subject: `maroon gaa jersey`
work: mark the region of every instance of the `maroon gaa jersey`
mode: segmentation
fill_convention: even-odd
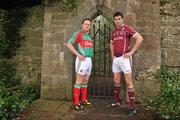
[[[114,29],[112,33],[112,37],[111,41],[113,45],[114,49],[114,54],[116,57],[116,55],[125,53],[129,52],[131,48],[130,47],[130,38],[135,36],[135,35],[137,32],[131,27],[127,25],[124,25],[120,27],[115,29],[115,31]]]

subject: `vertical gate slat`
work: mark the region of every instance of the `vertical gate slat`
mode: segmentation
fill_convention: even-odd
[[[101,72],[100,69],[101,71],[100,66],[100,54],[101,56],[100,52],[101,54],[100,49],[101,45],[100,47],[101,44],[100,43],[100,33],[99,35],[99,49],[98,47],[99,51],[98,56],[99,54],[98,58],[99,56],[99,62],[98,60],[99,66],[99,75]],[[98,27],[99,34],[100,32],[100,20],[98,21],[99,25],[99,29]]]
[[[94,35],[93,33],[94,37],[93,36],[94,40],[94,58],[93,56],[94,60],[93,62],[94,62],[93,66],[94,65],[93,69],[94,67],[93,72],[93,77],[94,75],[95,76],[96,72],[95,67],[95,51],[96,53],[95,49],[95,45],[96,47],[95,42],[96,37],[95,34],[95,25],[93,25],[93,31]],[[94,82],[93,80],[93,89],[92,87],[93,91],[93,94],[95,94],[95,88],[96,90],[95,85],[95,77],[94,77],[93,78]]]
[[[111,55],[110,49],[109,47],[109,76],[111,72],[111,56],[110,53]],[[108,41],[110,44],[111,36],[111,28],[109,26],[109,32],[108,30],[109,34]],[[110,84],[108,84],[108,87],[109,91],[108,89],[109,93],[108,91],[110,97],[110,91],[111,93],[110,88]]]
[[[103,48],[104,52],[103,50],[104,54],[103,57],[104,55],[104,74],[103,78],[104,82],[103,81],[103,86],[104,90],[103,88],[104,93],[103,91],[104,94],[102,95],[106,96],[105,85],[106,83],[107,85],[106,81],[107,82],[105,79],[106,67],[106,58],[105,57],[106,53],[105,46],[106,42],[105,44],[106,34],[106,24],[104,24],[104,35],[103,33],[104,37],[103,46],[104,50]]]

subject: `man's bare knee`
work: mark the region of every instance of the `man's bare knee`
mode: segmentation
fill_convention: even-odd
[[[127,84],[127,88],[133,88],[134,87],[133,84]]]
[[[82,83],[84,84],[87,84],[89,80],[90,75],[89,77],[89,75],[86,75],[84,76],[83,77]]]
[[[127,88],[133,88],[133,84],[132,81],[126,81]]]
[[[87,79],[83,79],[82,82],[83,84],[87,84],[88,82],[88,80]]]
[[[114,83],[115,83],[119,84],[120,82],[120,77],[121,77],[120,73],[114,73]]]
[[[79,74],[78,74],[76,76],[76,82],[77,84],[81,84],[83,80],[83,75]]]

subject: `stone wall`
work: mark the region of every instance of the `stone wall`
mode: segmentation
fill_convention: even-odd
[[[171,2],[164,5],[163,8],[164,13],[161,14],[161,31],[162,53],[162,64],[166,66],[175,70],[180,70],[180,2],[176,1],[171,1]]]
[[[41,70],[42,52],[42,41],[43,37],[44,9],[43,5],[38,5],[32,7],[19,9],[15,12],[19,11],[18,12],[19,17],[21,17],[21,14],[26,14],[25,22],[24,22],[22,27],[20,29],[20,36],[24,37],[24,39],[25,40],[21,41],[21,45],[20,48],[17,49],[17,54],[13,59],[14,62],[18,63],[18,65],[17,69],[21,77],[22,77],[23,83],[28,83],[31,81],[39,81],[40,83],[41,77]]]
[[[160,5],[159,0],[136,0],[138,1],[134,1],[134,6],[133,4],[131,5],[132,9],[133,10],[134,10],[136,14],[134,19],[130,18],[131,22],[133,19],[135,22],[135,27],[138,32],[142,35],[144,40],[139,50],[134,54],[133,59],[133,70],[134,68],[133,75],[134,75],[133,80],[135,85],[136,93],[137,91],[137,96],[141,98],[141,99],[145,96],[147,96],[151,94],[154,94],[159,87],[157,82],[155,78],[154,80],[153,74],[159,67],[160,69],[161,61],[161,46],[160,35],[161,37],[160,28]]]
[[[159,12],[160,14],[159,7],[159,0],[140,0],[134,4],[136,4],[136,9],[135,7],[136,13],[136,17],[135,19],[137,31],[143,36],[144,40],[142,45],[139,51],[135,54],[134,61],[136,72],[138,72],[138,74],[141,72],[149,71],[153,71],[160,67],[161,59],[161,55],[160,36],[160,17]]]
[[[72,83],[67,85],[68,81],[71,81],[72,71],[71,67],[67,73],[67,64],[70,59],[71,59],[70,54],[68,54],[64,55],[64,50],[65,50],[63,45],[65,38],[64,40],[65,33],[64,35],[65,29],[65,28],[68,24],[68,15],[61,11],[58,3],[52,3],[48,5],[47,5],[45,9],[44,19],[43,40],[43,45],[42,62],[41,71],[42,69],[41,78],[41,98],[62,99],[66,94],[66,88],[68,88],[68,92],[72,93],[71,92]],[[65,57],[69,57],[70,58],[65,61],[64,57]],[[69,73],[68,75],[66,74]]]

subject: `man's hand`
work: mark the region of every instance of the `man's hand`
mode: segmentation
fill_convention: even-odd
[[[81,61],[83,61],[87,58],[82,55],[79,54],[77,55]]]
[[[128,57],[132,56],[133,52],[130,51],[130,52],[123,54],[124,59],[125,58],[130,58]]]
[[[82,61],[85,60],[86,57],[85,57],[78,53],[74,47],[71,43],[68,43],[67,46],[73,54],[74,54],[78,57],[80,57],[78,58]]]
[[[113,60],[115,57],[112,53],[111,56]]]

